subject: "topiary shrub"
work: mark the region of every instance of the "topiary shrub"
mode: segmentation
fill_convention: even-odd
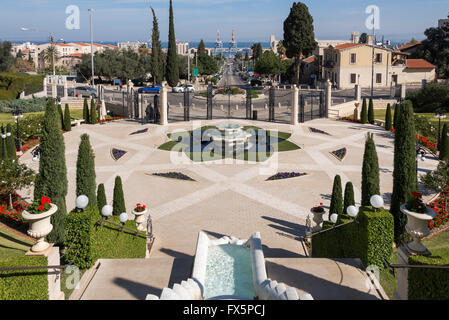
[[[0,271],[0,300],[48,300],[48,269],[43,269],[41,270],[27,270],[5,271]],[[48,266],[48,259],[44,256],[25,256],[25,255],[2,260],[0,260],[0,268],[15,267],[40,266]]]
[[[81,140],[78,151],[78,155],[76,167],[76,196],[85,195],[88,197],[89,201],[88,206],[97,206],[96,191],[96,184],[95,161],[95,155],[90,144],[89,135],[83,134],[81,136]]]
[[[91,99],[91,108],[89,117],[90,123],[91,124],[96,124],[98,120],[97,113],[96,104],[94,99]]]
[[[86,124],[90,123],[89,116],[89,110],[87,98],[84,99],[83,110],[83,119],[84,119]]]
[[[366,206],[370,204],[370,198],[374,195],[380,194],[380,188],[379,169],[378,158],[375,144],[372,133],[367,133],[365,144],[365,148],[364,152],[362,170],[362,198],[361,204]]]
[[[329,231],[312,236],[312,258],[359,258],[365,266],[375,265],[381,269],[385,268],[384,267],[383,259],[390,261],[393,253],[393,245],[394,227],[393,216],[383,208],[378,211],[373,211],[372,207],[361,207],[357,219],[358,223],[351,223],[332,230],[332,224],[328,222],[323,223],[323,229],[329,229]],[[351,220],[345,218],[340,222],[344,223]]]
[[[334,179],[332,194],[329,212],[329,214],[337,213],[340,216],[343,212],[343,205],[342,192],[341,177],[337,174]]]
[[[63,129],[68,132],[69,131],[71,131],[71,119],[69,105],[67,104],[65,104],[64,117],[64,125]]]
[[[361,114],[360,116],[360,120],[362,124],[366,124],[368,122],[367,105],[366,98],[363,98]]]
[[[386,111],[385,122],[385,128],[387,131],[391,131],[392,129],[392,122],[391,107],[389,103],[388,103]]]
[[[115,215],[119,215],[124,212],[126,212],[126,210],[124,196],[121,177],[117,176],[115,179],[115,182],[113,196],[113,214]]]
[[[370,124],[374,124],[374,109],[373,102],[372,98],[369,99],[368,116],[368,121]]]
[[[352,182],[347,182],[345,186],[344,196],[344,200],[343,213],[345,216],[347,213],[347,207],[352,206],[350,205],[355,205],[354,195],[354,191]]]
[[[99,184],[97,190],[97,204],[99,212],[101,213],[102,208],[106,205],[107,205],[107,201],[106,196],[104,184]]]

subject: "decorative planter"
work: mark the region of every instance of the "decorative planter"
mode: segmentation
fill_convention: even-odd
[[[145,220],[145,214],[147,213],[147,209],[144,210],[140,212],[138,212],[133,210],[133,214],[134,214],[136,218],[135,219],[137,226],[137,230],[142,231],[146,231]]]
[[[313,215],[313,221],[315,222],[316,226],[311,229],[315,232],[322,230],[323,217],[326,212],[325,211],[321,212],[315,212],[312,207],[311,211]]]
[[[431,233],[428,227],[428,222],[436,217],[436,212],[427,206],[427,214],[422,214],[410,211],[406,209],[406,204],[403,204],[400,208],[401,212],[407,216],[407,223],[405,227],[407,233],[413,237],[413,242],[408,243],[407,247],[411,253],[416,254],[424,254],[428,253],[427,248],[421,243],[421,239],[422,239]]]
[[[45,237],[52,231],[53,227],[51,223],[51,216],[57,211],[58,207],[54,204],[50,204],[51,208],[47,211],[39,214],[31,214],[23,210],[22,217],[30,222],[30,228],[26,233],[37,240],[37,243],[32,246],[31,251],[34,252],[41,252],[46,250],[50,246],[48,242],[45,241]]]

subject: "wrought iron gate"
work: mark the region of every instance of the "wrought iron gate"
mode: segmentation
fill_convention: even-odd
[[[325,109],[325,96],[324,91],[320,90],[318,91],[314,91],[306,93],[300,95],[300,103],[299,118],[299,122],[304,123],[305,121],[309,121],[317,118],[321,118],[326,116],[327,112]]]

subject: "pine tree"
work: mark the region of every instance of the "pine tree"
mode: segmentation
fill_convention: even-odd
[[[107,201],[106,196],[104,184],[100,184],[98,185],[97,194],[97,204],[99,212],[101,213],[102,208],[106,205],[107,205]]]
[[[67,131],[71,131],[71,118],[70,114],[69,105],[67,104],[65,105],[64,116],[64,130]]]
[[[368,121],[367,109],[367,105],[366,98],[363,98],[362,107],[360,118],[362,124],[366,124]]]
[[[448,132],[448,126],[446,122],[443,126],[443,127],[441,135],[441,140],[440,144],[441,144],[439,157],[441,161],[442,160],[449,161],[449,137],[447,136]]]
[[[96,104],[94,99],[91,99],[91,108],[89,117],[90,123],[91,124],[96,124],[98,119],[97,114]]]
[[[95,161],[95,156],[90,143],[89,136],[88,134],[81,135],[81,140],[78,151],[78,155],[76,167],[77,168],[76,175],[76,196],[85,195],[89,198],[89,206],[96,206],[97,202],[96,195],[96,184]]]
[[[167,54],[166,77],[169,86],[174,87],[178,84],[179,80],[179,64],[176,45],[175,31],[174,24],[173,9],[172,0],[170,0],[169,19],[169,41]]]
[[[397,125],[395,133],[394,154],[393,189],[391,200],[391,206],[390,211],[394,217],[394,238],[397,244],[404,240],[405,234],[405,226],[407,219],[405,215],[400,212],[400,206],[409,200],[412,192],[417,190],[416,154],[416,148],[415,131],[413,107],[411,101],[407,100],[395,111],[401,114],[397,120]]]
[[[5,140],[6,154],[8,159],[15,160],[17,160],[16,147],[13,135],[12,134],[11,125],[9,124],[8,123],[6,129],[7,137]]]
[[[300,77],[300,71],[303,57],[307,57],[311,55],[315,49],[317,45],[315,38],[313,20],[312,16],[310,15],[308,7],[304,3],[298,2],[292,5],[289,15],[284,22],[283,26],[284,36],[283,44],[286,50],[286,54],[288,58],[295,58],[295,67],[296,75],[295,73],[296,82],[299,83]]]
[[[398,121],[400,114],[400,106],[399,104],[395,104],[394,109],[393,124],[393,128],[396,129]]]
[[[164,64],[162,52],[162,47],[160,39],[160,35],[157,18],[156,17],[155,12],[153,8],[151,8],[153,16],[152,44],[151,62],[153,79],[153,84],[162,84],[163,79],[164,75]]]
[[[114,190],[113,197],[113,214],[115,215],[119,215],[124,212],[126,212],[126,210],[124,196],[121,177],[117,176],[115,180]]]
[[[86,121],[83,123],[88,124],[90,123],[89,118],[89,110],[87,98],[84,99],[83,114],[83,119]]]
[[[60,129],[64,129],[64,118],[61,104],[59,102],[57,106],[59,118],[59,127]]]
[[[201,55],[207,54],[205,44],[202,38],[201,40],[198,47],[198,53],[199,57]]]
[[[352,205],[355,205],[354,195],[354,191],[352,182],[347,182],[345,186],[344,197],[344,203],[343,214],[346,215],[347,213],[347,208]]]
[[[57,108],[53,99],[50,99],[47,104],[43,122],[43,126],[41,135],[39,173],[36,178],[34,193],[34,199],[39,199],[43,196],[49,197],[53,203],[58,206],[58,211],[51,216],[51,222],[54,228],[47,238],[49,241],[58,244],[62,244],[64,240],[64,225],[65,217],[67,213],[66,208],[65,198],[67,194],[67,171],[65,157],[65,146],[62,132],[59,127],[60,120]]]
[[[389,103],[387,106],[385,120],[385,128],[387,131],[391,131],[392,129],[392,124],[391,107]]]
[[[373,102],[372,98],[369,99],[368,116],[368,121],[370,124],[374,124],[374,109]]]
[[[329,212],[329,216],[334,213],[338,214],[340,216],[343,212],[343,207],[342,190],[341,177],[337,174],[334,179],[332,194],[331,202]]]
[[[379,178],[379,171],[378,158],[376,150],[375,144],[372,133],[368,133],[365,144],[365,149],[363,158],[362,175],[362,206],[370,206],[370,198],[374,195],[380,195]]]

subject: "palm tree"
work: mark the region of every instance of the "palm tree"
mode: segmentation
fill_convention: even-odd
[[[55,64],[59,59],[60,61],[60,57],[55,45],[52,45],[48,47],[48,48],[44,50],[43,55],[43,60],[46,62],[50,63],[54,71]]]
[[[283,55],[285,54],[286,50],[286,49],[283,44],[283,42],[284,41],[280,40],[277,45],[277,50],[278,54]]]

